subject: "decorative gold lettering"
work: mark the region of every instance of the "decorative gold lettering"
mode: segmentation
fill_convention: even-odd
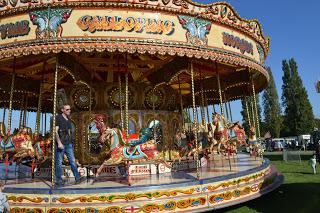
[[[236,36],[231,35],[225,32],[223,32],[223,41],[224,45],[239,49],[242,54],[244,54],[246,52],[252,55],[253,55],[253,45],[249,42]]]
[[[81,30],[86,31],[93,33],[97,31],[121,31],[141,33],[144,31],[151,34],[162,34],[169,35],[173,34],[174,30],[174,23],[168,20],[164,21],[156,19],[151,19],[139,18],[129,17],[122,19],[121,17],[115,16],[112,17],[108,16],[103,17],[99,16],[92,16],[86,15],[78,18],[77,24]]]
[[[29,21],[26,20],[22,20],[15,23],[10,23],[2,25],[0,25],[1,40],[2,39],[10,38],[27,35],[29,33],[30,29],[29,25]]]

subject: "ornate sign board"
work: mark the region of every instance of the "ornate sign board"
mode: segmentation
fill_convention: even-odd
[[[13,38],[26,35],[29,33],[30,29],[28,20],[21,20],[23,21],[18,21],[14,23],[10,23],[2,24],[0,26],[1,40],[3,40],[9,38]]]
[[[130,11],[123,9],[91,9],[89,10],[81,9],[55,8],[47,9],[32,11],[26,14],[3,18],[1,21],[1,34],[0,45],[4,47],[8,45],[17,45],[18,42],[26,42],[33,43],[47,39],[69,39],[82,41],[88,39],[91,41],[102,39],[129,39],[137,44],[147,41],[151,41],[156,45],[168,45],[168,43],[177,43],[182,45],[200,47],[210,50],[220,50],[235,53],[252,59],[259,62],[263,62],[261,55],[261,46],[251,38],[242,33],[200,18],[192,16],[144,11],[144,12],[134,10]],[[14,30],[5,30],[8,25]]]

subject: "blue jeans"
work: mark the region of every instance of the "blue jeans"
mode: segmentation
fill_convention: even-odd
[[[80,179],[80,174],[79,174],[75,160],[73,148],[73,144],[69,143],[64,145],[64,149],[59,149],[57,146],[56,151],[56,159],[55,166],[56,180],[55,182],[59,184],[63,183],[62,182],[62,163],[64,155],[65,153],[68,159],[73,173],[76,181],[79,181]]]

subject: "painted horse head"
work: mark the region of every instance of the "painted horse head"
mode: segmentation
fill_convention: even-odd
[[[94,119],[97,128],[100,132],[101,134],[101,132],[106,126],[105,124],[106,116],[102,114],[96,114],[95,117],[95,121]]]

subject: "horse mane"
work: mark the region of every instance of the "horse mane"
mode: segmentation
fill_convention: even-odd
[[[113,128],[115,131],[119,139],[119,141],[120,145],[125,146],[126,144],[122,136],[122,134],[120,130],[121,129],[115,128]]]

